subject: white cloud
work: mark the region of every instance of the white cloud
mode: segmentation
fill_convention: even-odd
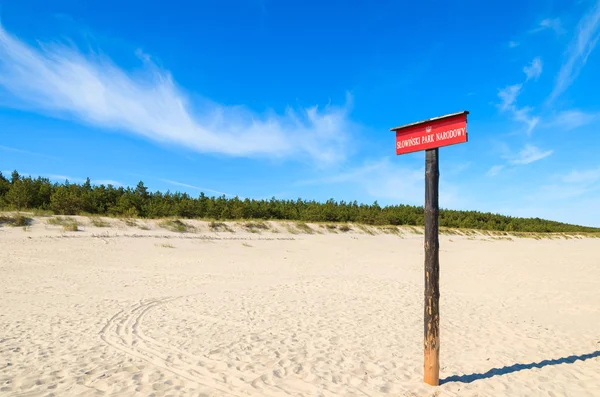
[[[71,183],[78,184],[82,184],[86,182],[86,178],[67,176],[69,175],[55,174],[41,174],[41,176],[49,179],[56,182],[63,183],[67,180]],[[89,181],[93,185],[104,185],[106,186],[110,184],[116,187],[125,186],[118,181],[107,179],[94,179]]]
[[[422,200],[423,188],[424,168],[407,168],[394,163],[388,158],[384,158],[378,161],[366,163],[360,166],[341,173],[327,176],[317,179],[297,182],[297,185],[301,186],[306,185],[317,185],[350,184],[358,187],[369,195],[378,199],[393,199],[416,204]]]
[[[236,195],[223,192],[211,189],[204,188],[193,185],[180,182],[167,179],[159,179],[162,181],[166,183],[181,187],[183,187],[203,192],[210,192],[216,194],[220,195],[219,196],[223,195],[231,197],[234,197],[238,195]],[[237,196],[242,199],[244,198],[242,197]]]
[[[569,173],[565,175],[561,178],[563,182],[573,184],[592,184],[600,180],[600,168],[595,168],[582,171],[578,170],[574,170]]]
[[[509,163],[516,165],[524,165],[532,163],[540,160],[551,155],[553,152],[553,150],[549,150],[543,151],[536,147],[532,145],[527,144],[517,155],[510,159]]]
[[[423,205],[424,195],[424,184],[425,172],[424,167],[405,167],[387,157],[378,161],[366,163],[360,166],[342,173],[335,174],[318,179],[298,182],[297,186],[310,185],[322,185],[345,184],[357,188],[374,199],[413,205]],[[457,187],[446,179],[440,178],[440,206],[448,208],[461,204]]]
[[[537,28],[534,29],[533,32],[537,32],[547,30],[549,29],[554,30],[555,33],[560,35],[564,33],[565,31],[562,25],[560,18],[547,18],[540,21],[540,22]]]
[[[493,177],[499,174],[504,168],[504,166],[502,165],[494,165],[496,166],[492,166],[487,172],[486,175],[490,177]]]
[[[495,207],[494,211],[515,216],[534,217],[590,226],[600,227],[600,208],[597,204],[600,191],[600,167],[596,166],[585,169],[575,169],[568,172],[556,174],[552,173],[543,173],[533,180],[527,182],[525,187],[499,192],[500,201],[494,196]]]
[[[125,186],[121,183],[121,182],[113,180],[107,179],[102,179],[100,180],[91,180],[91,183],[94,185],[104,185],[106,186],[111,185],[117,187]]]
[[[531,107],[518,107],[516,104],[517,99],[523,88],[523,84],[520,83],[507,86],[498,92],[498,96],[501,100],[499,106],[502,111],[511,113],[514,120],[518,121],[525,124],[527,128],[525,133],[530,134],[540,121],[539,116],[532,116],[531,114],[533,110]],[[523,70],[527,77],[526,81],[539,78],[542,72],[543,66],[541,59],[536,56],[529,65],[525,66]]]
[[[512,109],[521,90],[523,84],[516,84],[514,85],[508,86],[503,89],[499,91],[498,95],[501,100],[500,108],[504,111]]]
[[[600,1],[596,1],[591,9],[582,17],[577,26],[575,35],[570,44],[567,51],[566,58],[560,69],[554,88],[549,98],[551,102],[564,92],[575,80],[585,65],[589,56],[594,49],[600,37]]]
[[[508,47],[511,48],[515,48],[519,46],[520,44],[519,42],[515,41],[509,41],[508,43]]]
[[[536,189],[530,189],[531,193],[527,200],[535,203],[535,207],[528,208],[524,206],[515,210],[519,216],[531,216],[535,214],[543,218],[590,226],[600,227],[600,208],[597,204],[600,191],[600,167],[574,170],[564,174],[553,175],[550,184],[544,185]]]
[[[551,121],[551,125],[558,127],[562,129],[569,130],[575,129],[591,123],[594,119],[598,117],[598,114],[591,113],[587,113],[582,111],[576,110],[568,110],[557,113],[553,120]]]
[[[515,84],[506,87],[498,91],[498,96],[501,100],[499,106],[502,111],[506,111],[512,114],[513,119],[523,123],[527,126],[526,133],[530,134],[538,123],[539,121],[539,117],[530,115],[532,109],[529,107],[518,108],[515,104],[516,100],[522,89],[522,84]]]
[[[574,224],[593,227],[600,227],[600,207],[596,205],[597,197],[576,196],[565,197],[560,195],[560,191],[554,191],[551,189],[541,189],[535,196],[530,198],[529,203],[519,203],[519,205],[515,205],[513,200],[503,206],[498,206],[496,212],[513,216],[524,217],[536,217]],[[553,192],[559,193],[559,196],[552,196]],[[563,200],[567,201],[568,205],[564,204]]]
[[[305,185],[328,184],[333,184],[354,181],[367,177],[371,174],[389,166],[389,159],[386,158],[376,162],[369,162],[359,167],[340,173],[316,179],[300,181],[295,184],[301,186]]]
[[[505,143],[497,143],[498,150],[502,153],[501,158],[507,163],[492,166],[485,174],[488,177],[495,177],[505,170],[510,170],[520,166],[527,165],[543,159],[549,156],[553,153],[553,150],[542,150],[537,147],[530,144],[527,144],[517,153],[509,148]]]
[[[444,164],[444,170],[443,174],[446,176],[456,176],[462,174],[462,173],[473,165],[473,162],[469,161],[464,161],[466,162],[462,162],[451,164]]]
[[[39,153],[21,149],[10,147],[0,145],[0,150],[9,151],[22,154],[37,156],[44,157],[49,159],[58,160],[58,158]]]
[[[513,115],[514,119],[523,123],[526,124],[527,128],[526,133],[530,134],[539,122],[539,117],[529,115],[533,108],[527,107],[522,108],[513,108]]]
[[[565,30],[562,25],[561,19],[557,17],[558,18],[547,18],[540,21],[537,26],[529,31],[529,33],[537,33],[549,30],[553,30],[557,35],[561,35],[565,33]]]
[[[543,186],[540,191],[532,196],[533,199],[556,200],[562,200],[571,199],[587,195],[591,198],[597,200],[597,194],[600,190],[600,167],[583,170],[573,170],[566,174],[556,176],[553,180],[554,183]]]
[[[321,165],[333,163],[346,157],[350,133],[357,128],[348,118],[351,96],[347,97],[347,104],[342,107],[328,106],[322,109],[313,107],[297,110],[288,109],[284,114],[259,115],[239,107],[229,107],[216,104],[192,104],[178,87],[169,72],[156,67],[147,55],[139,54],[145,67],[142,73],[134,73],[123,70],[106,57],[93,54],[86,55],[72,47],[56,43],[31,46],[10,34],[0,24],[0,87],[13,96],[14,102],[19,101],[18,106],[60,117],[68,117],[90,125],[127,132],[164,144],[173,144],[203,153],[218,153],[232,156],[290,158],[306,157]]]
[[[58,181],[62,183],[63,183],[67,180],[71,183],[81,183],[85,182],[85,179],[63,175],[55,174],[43,174],[43,176],[51,180]]]
[[[528,80],[532,79],[537,80],[541,74],[542,73],[543,65],[541,60],[540,57],[535,57],[529,66],[525,66],[523,70],[526,75]]]

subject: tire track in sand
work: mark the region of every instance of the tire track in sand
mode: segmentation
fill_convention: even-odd
[[[110,318],[100,332],[101,339],[107,344],[129,355],[143,360],[187,380],[232,396],[240,397],[258,394],[271,397],[290,396],[290,391],[284,390],[273,384],[264,383],[264,376],[232,368],[223,362],[203,356],[196,356],[172,346],[166,345],[148,336],[143,333],[143,319],[153,309],[157,307],[185,297],[181,296],[145,300],[120,311]],[[209,316],[201,316],[215,321],[221,321]]]

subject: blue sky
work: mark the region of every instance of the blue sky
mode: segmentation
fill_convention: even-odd
[[[600,36],[600,1],[409,1],[350,2],[241,0],[167,2],[143,1],[5,0],[0,2],[0,169],[78,182],[89,176],[93,182],[135,185],[141,178],[150,189],[267,198],[356,200],[369,203],[422,205],[424,197],[424,152],[395,156],[393,126],[468,109],[468,143],[440,149],[440,205],[445,208],[480,210],[600,226],[600,96],[600,51],[594,49]]]

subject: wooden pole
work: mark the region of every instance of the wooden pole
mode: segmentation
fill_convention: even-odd
[[[425,269],[424,318],[424,382],[435,386],[439,385],[439,355],[440,347],[439,324],[439,255],[438,222],[439,211],[438,198],[439,177],[438,148],[426,150],[425,200],[425,227],[424,231]]]

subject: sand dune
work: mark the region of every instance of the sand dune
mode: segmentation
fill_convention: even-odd
[[[158,226],[157,222],[137,221],[137,227],[112,219],[110,227],[96,227],[86,218],[79,218],[80,232],[67,232],[39,217],[30,229],[0,227],[0,396],[540,396],[600,396],[600,239],[496,240],[483,236],[441,236],[441,387],[431,387],[422,383],[423,281],[422,236],[404,231],[398,235],[378,233],[371,235],[356,228],[343,234],[312,227],[321,233],[304,234],[286,224],[270,224],[270,230],[254,233],[239,226],[230,226],[233,232],[213,232],[207,223],[191,221],[189,233],[172,232]]]

